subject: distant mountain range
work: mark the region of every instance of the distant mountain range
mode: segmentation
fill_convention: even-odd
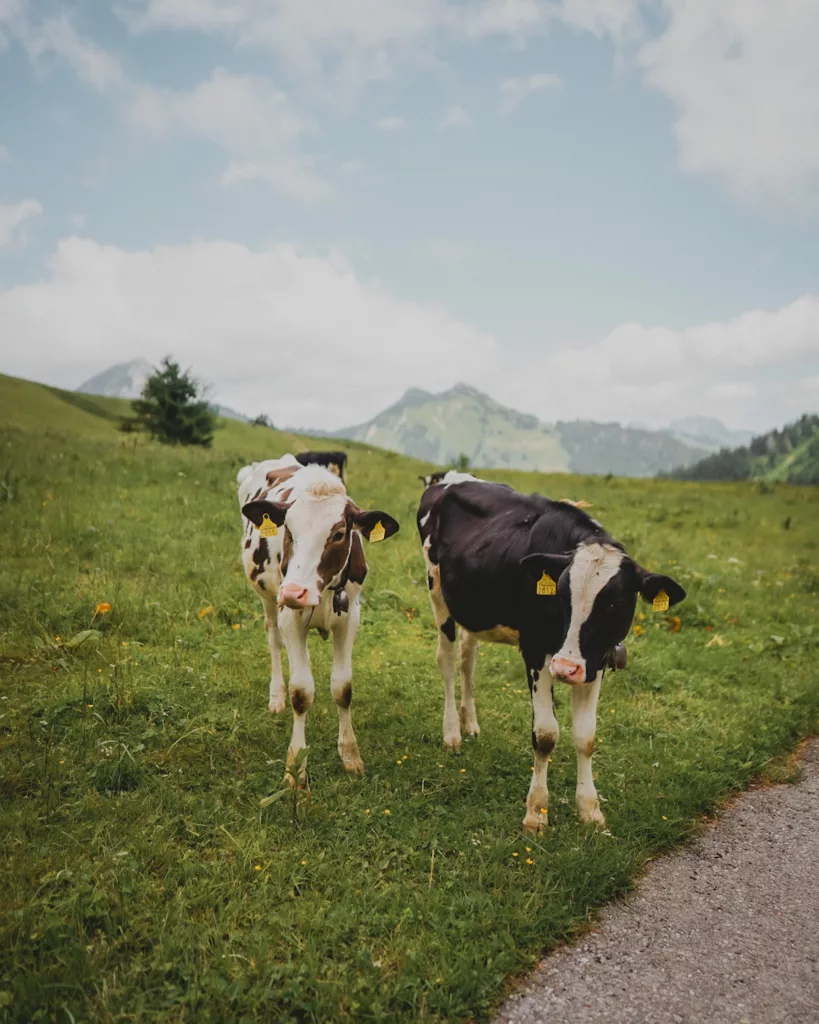
[[[673,420],[666,430],[654,430],[642,426],[588,421],[560,421],[551,425],[541,423],[536,416],[505,407],[474,387],[461,383],[437,395],[412,387],[400,400],[368,421],[333,433],[319,430],[315,433],[361,441],[445,466],[465,455],[473,467],[645,476],[685,469],[719,450],[749,443],[751,433],[729,430],[720,421],[703,416]],[[112,366],[81,384],[77,392],[130,399],[138,397],[153,368],[144,358]],[[247,422],[249,418],[227,406],[211,406],[221,416]]]
[[[80,393],[128,399],[138,398],[147,379],[155,370],[145,359],[138,358],[129,362],[114,365],[87,380],[75,390]],[[249,422],[249,418],[236,411],[224,406],[214,404],[210,406],[217,415],[243,422]]]
[[[749,444],[730,449],[724,448],[687,467],[677,467],[670,475],[678,479],[711,481],[755,479],[765,481],[785,481],[798,484],[819,484],[819,416],[805,414],[797,421],[780,429],[754,437]]]
[[[713,449],[712,442],[682,440],[672,432],[585,421],[560,421],[551,426],[540,423],[536,417],[505,407],[477,389],[462,383],[437,395],[411,388],[400,400],[367,422],[337,432],[337,436],[384,447],[440,465],[452,464],[463,453],[474,467],[617,474],[632,476],[650,476],[680,465],[691,465]]]

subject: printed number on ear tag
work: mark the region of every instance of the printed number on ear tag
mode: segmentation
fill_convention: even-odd
[[[537,583],[536,591],[539,596],[552,596],[556,594],[557,590],[557,585],[551,576],[544,571],[542,577]]]
[[[669,597],[665,591],[661,589],[655,597],[653,601],[653,611],[658,612],[668,611],[670,602]]]
[[[386,530],[379,519],[369,533],[369,543],[375,543],[384,540]]]
[[[278,526],[272,521],[266,512],[263,517],[262,523],[259,528],[259,532],[261,537],[265,538],[277,536],[278,532]]]

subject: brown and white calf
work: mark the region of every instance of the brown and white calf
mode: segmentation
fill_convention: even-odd
[[[349,497],[341,478],[320,465],[302,466],[293,455],[287,455],[245,467],[238,472],[239,502],[245,521],[242,555],[246,576],[262,601],[272,664],[268,708],[275,713],[285,709],[285,688],[281,662],[282,641],[287,651],[290,669],[289,690],[293,712],[293,730],[288,755],[289,762],[305,747],[306,714],[313,702],[315,690],[307,644],[309,629],[334,637],[331,690],[339,715],[338,750],[346,770],[363,773],[363,765],[351,720],[352,680],[352,652],[360,617],[360,592],[368,571],[361,536],[372,542],[388,538],[398,531],[399,524],[383,511],[361,511]]]
[[[418,512],[418,526],[427,566],[429,591],[438,632],[437,662],[445,683],[444,744],[455,749],[461,745],[461,732],[479,734],[473,691],[478,640],[510,643],[520,648],[531,694],[534,765],[523,825],[534,831],[547,821],[548,798],[547,767],[559,731],[553,703],[553,683],[558,680],[571,686],[572,732],[578,761],[576,800],[580,820],[604,824],[592,773],[597,701],[606,666],[623,664],[618,649],[630,629],[639,595],[662,611],[685,598],[685,591],[673,578],[647,571],[626,553],[625,548],[574,502],[552,501],[537,494],[522,495],[508,486],[476,480],[467,474],[450,474],[424,491]],[[462,681],[460,720],[455,702],[455,681],[459,659]],[[456,626],[460,626],[460,650],[456,650]]]

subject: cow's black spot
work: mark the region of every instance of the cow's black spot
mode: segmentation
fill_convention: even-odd
[[[252,556],[254,566],[249,577],[255,582],[260,574],[264,571],[269,561],[269,550],[266,538],[260,538],[258,547]]]
[[[427,581],[428,589],[431,591],[433,587],[434,583],[432,576],[429,574],[427,574]]]
[[[244,544],[244,548],[247,549],[251,546],[252,541],[252,537],[248,537],[245,541]]]
[[[554,749],[556,741],[553,735],[548,733],[537,733],[534,729],[532,732],[532,746],[539,758],[548,758]]]
[[[300,689],[294,689],[291,693],[291,701],[294,713],[298,715],[301,715],[305,713],[309,706],[306,693]]]
[[[337,705],[342,708],[345,709],[349,708],[352,698],[352,683],[347,683],[336,701]]]
[[[455,642],[456,630],[454,619],[450,616],[440,627],[441,632],[445,635],[450,642]]]

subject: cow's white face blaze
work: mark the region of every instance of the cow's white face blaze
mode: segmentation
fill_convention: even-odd
[[[608,584],[620,573],[624,556],[623,552],[607,544],[593,544],[581,545],[574,556],[568,569],[568,594],[561,595],[568,606],[569,621],[566,636],[560,649],[553,657],[550,664],[550,671],[553,676],[573,683],[586,681],[588,665],[581,634],[587,630],[597,598]],[[561,577],[561,589],[565,590],[566,584]],[[634,604],[632,600],[630,609],[633,615]]]
[[[343,570],[349,556],[352,537],[348,522],[349,500],[339,480],[338,492],[316,494],[314,490],[300,495],[287,512],[284,525],[285,534],[282,564],[282,581],[279,592],[280,603],[293,608],[304,608],[318,605],[325,587],[334,583]],[[323,578],[321,568],[329,550],[337,553],[338,570],[328,579]],[[325,486],[322,490],[329,492],[332,488]]]

